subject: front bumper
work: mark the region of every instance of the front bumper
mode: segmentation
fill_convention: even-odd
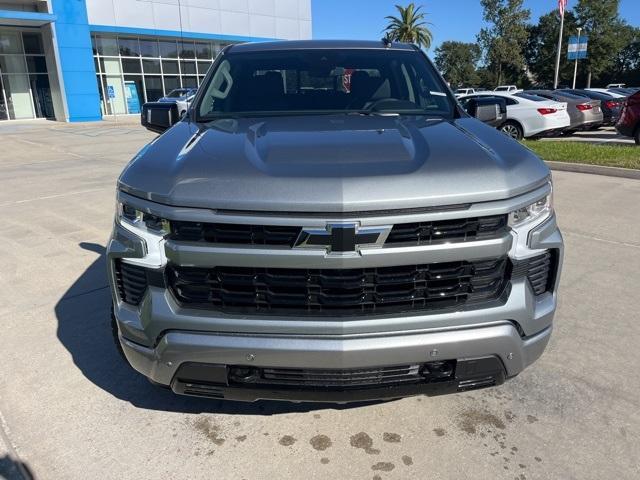
[[[441,394],[501,384],[505,379],[516,375],[541,356],[550,338],[552,326],[530,337],[522,338],[513,324],[505,322],[491,326],[428,333],[356,338],[317,338],[261,336],[217,335],[186,332],[168,332],[155,348],[148,348],[120,337],[124,353],[132,366],[155,382],[171,386],[174,392],[236,400],[276,399],[341,402],[393,398],[418,394]],[[193,363],[203,364],[220,370],[233,366],[245,366],[251,368],[318,368],[341,370],[433,362],[439,360],[457,360],[456,376],[444,381],[382,387],[297,389],[293,388],[262,388],[250,385],[231,385],[228,376],[201,374],[194,377],[181,378],[179,367]],[[485,358],[495,358],[493,365],[480,370],[468,368],[468,364]]]

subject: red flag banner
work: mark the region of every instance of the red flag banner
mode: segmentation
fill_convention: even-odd
[[[568,0],[558,0],[558,6],[560,13],[561,16],[565,16],[564,15],[568,2]]]

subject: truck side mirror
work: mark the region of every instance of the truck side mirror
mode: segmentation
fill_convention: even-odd
[[[176,103],[172,102],[150,102],[143,104],[141,114],[141,124],[149,130],[158,133],[162,133],[168,129],[180,120],[180,117]]]
[[[472,116],[485,123],[495,125],[502,122],[506,119],[506,103],[505,99],[497,97],[480,97],[478,98],[470,99],[466,106],[466,111]]]

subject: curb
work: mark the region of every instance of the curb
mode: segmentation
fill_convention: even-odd
[[[635,179],[640,180],[640,170],[629,169],[625,168],[592,165],[579,163],[570,163],[551,161],[545,161],[551,170],[600,175],[621,178]]]

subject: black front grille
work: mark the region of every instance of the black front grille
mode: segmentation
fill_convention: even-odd
[[[236,224],[214,223],[182,222],[173,221],[171,225],[171,233],[170,238],[177,241],[202,242],[218,244],[254,245],[293,246],[301,230],[302,227]]]
[[[397,244],[428,245],[444,241],[463,242],[498,237],[503,235],[507,230],[507,216],[503,215],[427,222],[395,224],[386,242],[387,245]]]
[[[267,368],[261,369],[261,374],[255,383],[277,386],[284,386],[293,385],[297,387],[354,387],[388,385],[393,385],[423,381],[424,379],[420,372],[421,366],[417,364],[400,366],[363,369],[343,370],[303,369]]]
[[[118,292],[121,300],[126,303],[133,305],[138,305],[142,299],[148,285],[146,270],[143,268],[125,263],[120,260],[116,260],[115,265],[115,273]]]
[[[217,244],[285,246],[293,247],[302,229],[302,226],[288,226],[187,222],[172,221],[170,238],[175,241],[202,242]],[[393,227],[385,245],[393,246],[398,244],[415,245],[428,245],[444,241],[461,242],[499,237],[507,231],[507,215],[494,216],[412,223],[397,224]]]
[[[425,311],[461,307],[468,303],[489,302],[500,297],[508,284],[510,264],[507,258],[473,262],[462,261],[436,264],[357,269],[297,269],[224,267],[202,268],[171,266],[167,267],[167,279],[169,287],[178,301],[186,306],[238,313],[318,315],[347,315],[395,313],[406,311]]]

